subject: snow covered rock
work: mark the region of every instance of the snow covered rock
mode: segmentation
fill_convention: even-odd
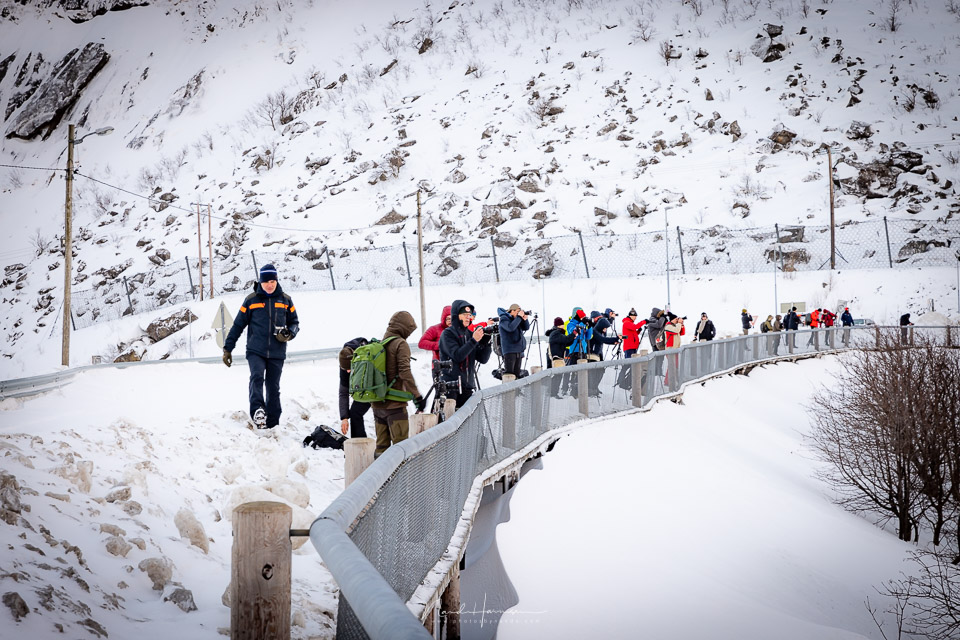
[[[83,493],[89,493],[91,489],[91,478],[94,466],[92,461],[84,460],[76,461],[73,453],[66,453],[63,464],[54,471],[55,474],[71,482]]]
[[[165,585],[172,579],[174,564],[166,558],[160,557],[154,557],[143,560],[139,563],[138,567],[141,571],[146,573],[153,586],[153,590],[162,591]]]
[[[16,592],[8,592],[3,595],[3,603],[7,606],[16,622],[18,622],[31,611],[20,595]]]
[[[107,63],[110,57],[104,48],[103,44],[90,42],[82,50],[74,49],[57,64],[53,72],[21,107],[8,128],[6,138],[15,138],[31,139],[41,134],[50,135],[68,109],[78,100],[83,89]]]
[[[209,541],[202,525],[196,517],[193,512],[185,508],[181,508],[176,515],[174,521],[182,538],[187,538],[193,546],[198,547],[205,554],[209,553]]]
[[[169,595],[163,598],[164,602],[172,602],[185,612],[190,612],[198,610],[192,594],[190,590],[182,588],[177,588]]]

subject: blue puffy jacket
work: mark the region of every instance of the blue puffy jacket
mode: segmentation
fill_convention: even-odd
[[[276,338],[276,333],[285,326],[295,338],[299,330],[299,322],[295,307],[291,297],[283,292],[279,284],[273,294],[267,294],[257,282],[254,292],[246,297],[224,343],[224,350],[232,352],[243,330],[247,327],[246,353],[252,353],[267,358],[285,359],[287,345]]]
[[[581,307],[575,307],[566,325],[566,331],[567,335],[573,335],[576,330],[578,333],[572,344],[568,347],[568,354],[583,354],[587,354],[589,350],[589,344],[593,334],[593,328],[588,326],[579,319],[578,312],[582,312]]]
[[[526,319],[519,316],[513,317],[508,312],[501,308],[498,308],[500,349],[502,354],[523,353],[526,348],[526,341],[524,336],[524,332],[529,329],[529,324]]]

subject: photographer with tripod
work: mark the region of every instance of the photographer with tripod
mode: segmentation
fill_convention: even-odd
[[[528,315],[533,315],[523,309],[516,303],[510,305],[508,310],[498,309],[499,323],[499,335],[500,347],[504,363],[502,373],[514,375],[518,380],[521,376],[521,367],[526,347],[526,340],[524,334],[529,328]]]
[[[440,360],[448,360],[452,362],[450,368],[442,371],[440,377],[444,382],[459,382],[459,388],[456,397],[456,407],[460,408],[472,395],[476,385],[475,363],[488,363],[492,351],[491,334],[499,330],[495,324],[489,325],[485,323],[471,324],[475,315],[475,307],[464,300],[455,300],[451,306],[451,315],[455,318],[451,325],[442,332],[439,343]]]

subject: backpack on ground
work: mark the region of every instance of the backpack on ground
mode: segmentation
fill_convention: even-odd
[[[351,369],[349,377],[349,391],[354,401],[367,403],[387,401],[406,402],[413,399],[413,393],[398,390],[391,388],[397,378],[388,382],[386,371],[386,356],[385,345],[398,336],[392,336],[382,341],[373,338],[366,344],[356,348],[351,361]]]
[[[316,426],[314,431],[303,440],[303,447],[311,446],[314,449],[324,448],[337,449],[342,450],[344,447],[345,436],[324,425]]]

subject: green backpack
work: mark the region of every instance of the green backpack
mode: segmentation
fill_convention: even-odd
[[[392,386],[397,379],[387,382],[385,345],[398,336],[392,336],[381,342],[372,338],[368,343],[359,347],[355,350],[351,360],[351,369],[349,377],[349,391],[354,401],[367,403],[387,401],[393,401],[406,402],[413,399],[413,393],[393,389]]]

